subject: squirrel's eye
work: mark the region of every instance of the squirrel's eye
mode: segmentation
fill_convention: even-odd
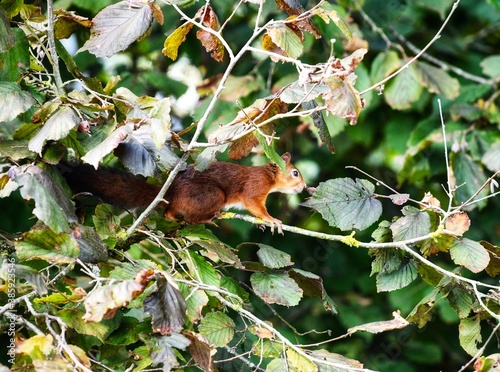
[[[294,177],[298,177],[299,175],[299,174],[298,170],[293,170],[292,173],[293,178]]]

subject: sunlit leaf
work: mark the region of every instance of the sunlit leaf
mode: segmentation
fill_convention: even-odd
[[[274,303],[285,306],[293,306],[297,305],[302,297],[303,293],[302,289],[297,284],[287,273],[271,272],[256,272],[251,275],[250,280],[255,293],[259,296],[266,302],[271,304]]]
[[[164,43],[164,48],[162,49],[162,53],[169,58],[176,61],[178,54],[178,49],[182,43],[186,40],[187,35],[192,28],[193,24],[187,22],[177,28],[174,32],[168,36]]]
[[[45,142],[51,140],[58,140],[66,137],[73,128],[79,125],[80,121],[79,117],[73,109],[67,106],[63,106],[51,116],[36,135],[29,141],[28,148],[32,151],[41,154]]]
[[[144,275],[141,271],[136,277],[141,280],[124,280],[117,283],[100,286],[90,293],[84,302],[86,312],[82,319],[86,322],[99,322],[103,319],[108,319],[113,318],[118,310],[122,307],[126,305],[144,291],[145,285],[146,283],[142,282],[142,277]],[[152,270],[143,270],[146,275],[152,275]]]
[[[79,52],[87,50],[98,57],[110,57],[116,53],[125,50],[131,44],[146,33],[152,24],[153,16],[153,9],[149,4],[141,2],[122,1],[109,6],[99,12],[92,20],[91,36],[78,51]]]
[[[475,273],[477,273],[483,270],[489,265],[490,257],[486,249],[478,242],[465,238],[461,239],[457,239],[452,245],[450,251],[451,258],[455,263],[463,266]]]
[[[288,56],[294,58],[298,58],[302,54],[303,50],[303,45],[301,40],[294,31],[285,25],[280,23],[267,28],[267,34],[271,39],[273,43],[285,52],[285,56]]]
[[[120,143],[126,139],[128,135],[132,132],[134,128],[134,124],[128,123],[118,128],[112,133],[102,142],[87,153],[82,159],[85,162],[92,165],[97,169],[99,163],[102,159],[105,156],[115,149]]]
[[[295,371],[301,371],[316,372],[319,370],[317,365],[312,362],[306,357],[299,354],[294,350],[289,347],[286,351],[287,359],[287,363],[290,370]]]
[[[352,40],[352,35],[350,30],[347,24],[339,17],[338,13],[335,9],[335,6],[328,2],[321,2],[319,7],[314,7],[313,14],[317,15],[322,18],[325,23],[329,24],[330,20],[336,25],[349,40]]]
[[[235,325],[233,320],[225,314],[221,312],[214,311],[207,314],[201,321],[199,327],[198,325],[199,332],[211,342],[211,344],[217,347],[222,347],[228,344],[234,337]]]
[[[324,219],[332,226],[337,227],[344,231],[348,230],[357,229],[362,230],[368,227],[378,220],[382,212],[382,204],[374,197],[374,186],[370,181],[359,179],[353,180],[349,178],[337,178],[320,183],[312,197],[302,204],[307,207],[310,207],[320,212]]]

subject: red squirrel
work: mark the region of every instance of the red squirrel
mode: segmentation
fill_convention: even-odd
[[[215,162],[207,169],[201,172],[195,170],[193,165],[189,165],[186,170],[178,174],[169,188],[164,198],[168,204],[163,203],[165,217],[175,220],[182,220],[190,224],[207,223],[214,224],[212,220],[220,216],[221,209],[235,208],[246,209],[255,216],[270,223],[272,233],[276,225],[279,233],[283,234],[280,220],[269,215],[265,203],[268,194],[274,192],[293,194],[301,192],[306,186],[299,170],[290,162],[291,156],[288,152],[280,156],[286,162],[286,173],[282,172],[279,166],[273,163],[260,166],[245,166],[224,162]],[[102,167],[97,170],[87,164],[78,167],[65,176],[73,192],[89,192],[105,202],[128,209],[148,206],[160,191],[160,187],[146,182],[143,178],[130,173]]]

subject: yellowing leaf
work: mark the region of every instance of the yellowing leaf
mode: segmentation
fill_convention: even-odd
[[[336,10],[335,11],[335,6],[327,2],[321,2],[319,7],[318,7],[313,10],[313,14],[317,15],[322,18],[325,23],[329,24],[330,20],[336,25],[349,40],[352,40],[352,34],[348,26],[339,16]]]
[[[47,335],[36,335],[28,339],[20,341],[16,346],[16,352],[20,354],[30,355],[33,359],[38,358],[42,358],[43,355],[48,355],[52,351],[53,347],[53,337],[49,334]]]
[[[181,44],[186,40],[187,35],[192,28],[193,24],[187,22],[177,28],[173,33],[168,36],[164,43],[164,47],[161,52],[166,56],[173,60],[176,60],[178,55],[178,49]]]

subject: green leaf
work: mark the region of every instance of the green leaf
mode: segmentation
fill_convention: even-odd
[[[405,216],[398,219],[390,227],[393,233],[393,237],[394,241],[400,241],[418,238],[430,233],[431,223],[429,214],[411,206],[405,206],[402,211]]]
[[[20,172],[15,176],[14,181],[21,187],[20,191],[23,198],[27,200],[35,200],[35,206],[33,213],[50,228],[57,233],[65,231],[69,231],[69,223],[77,222],[77,218],[75,214],[73,205],[61,187],[44,170],[39,167],[30,165],[26,167],[16,168],[16,172]]]
[[[482,168],[477,163],[472,160],[472,158],[463,151],[456,153],[452,153],[450,158],[452,163],[453,170],[456,181],[456,185],[462,185],[456,190],[455,195],[457,202],[462,203],[468,200],[484,183],[487,179]],[[483,208],[486,204],[486,200],[474,204],[465,209],[468,210],[478,207]],[[488,192],[488,188],[484,188],[475,198],[480,198],[486,196]]]
[[[371,236],[375,241],[375,242],[380,243],[392,241],[392,233],[390,229],[391,223],[385,220],[380,222],[376,230],[375,229]]]
[[[253,133],[258,140],[264,151],[266,155],[271,161],[279,166],[283,173],[286,173],[286,164],[284,160],[283,160],[272,146],[267,137],[263,136],[259,131],[256,131]]]
[[[421,328],[424,327],[432,318],[435,307],[436,301],[438,300],[438,296],[441,296],[442,294],[439,288],[440,287],[436,287],[419,302],[413,309],[407,317],[407,320],[410,322],[416,323],[420,329]]]
[[[23,261],[26,260],[41,259],[52,263],[65,264],[74,262],[80,253],[77,242],[67,234],[65,233],[58,234],[48,229],[43,230],[38,230],[30,231],[24,234],[22,240],[17,242],[16,249],[19,260]]]
[[[395,110],[402,110],[409,109],[412,103],[418,100],[422,91],[422,86],[419,81],[419,75],[413,65],[410,65],[410,67],[402,71],[393,79],[387,83],[387,88],[385,89],[384,96],[387,103]]]
[[[482,68],[484,74],[490,77],[495,79],[500,77],[500,55],[493,55],[485,58],[480,64]]]
[[[456,311],[458,315],[461,319],[466,318],[473,309],[473,301],[472,297],[469,292],[468,292],[462,288],[458,287],[452,289],[449,293],[447,298],[449,302],[451,307]]]
[[[20,114],[25,112],[34,105],[35,101],[29,93],[21,90],[20,86],[16,83],[4,81],[0,81],[0,95],[2,98],[0,101],[0,122],[5,122],[10,121]]]
[[[188,319],[193,323],[198,323],[202,317],[202,311],[205,305],[208,305],[209,299],[205,291],[201,290],[192,291],[192,288],[186,286],[179,282],[179,286],[186,301],[186,314]]]
[[[387,273],[384,272],[377,275],[377,292],[382,292],[393,291],[402,288],[406,286],[416,279],[418,272],[417,264],[413,261],[410,261],[405,264],[402,264],[397,270]]]
[[[299,354],[294,350],[289,347],[286,351],[288,367],[290,371],[299,371],[318,372],[318,366],[312,362],[307,358]]]
[[[32,151],[41,154],[45,142],[49,140],[58,140],[64,138],[69,134],[70,130],[79,125],[80,121],[79,117],[73,109],[67,106],[61,106],[47,121],[36,135],[29,141],[28,148]]]
[[[330,133],[327,125],[324,119],[322,112],[316,111],[311,114],[310,116],[313,122],[314,126],[318,129],[318,133],[320,138],[323,143],[332,154],[336,153],[335,152],[335,148],[332,137]],[[311,101],[307,101],[302,103],[302,108],[305,110],[309,110],[317,108],[318,104],[313,100]]]
[[[450,254],[452,259],[455,263],[463,266],[475,273],[477,273],[485,269],[489,265],[490,257],[488,251],[479,243],[466,238],[461,239],[457,239],[452,245],[450,249]]]
[[[205,249],[211,253],[215,253],[220,260],[224,262],[230,264],[235,266],[233,267],[242,267],[240,260],[235,252],[235,250],[229,246],[217,240],[199,240],[194,242],[195,244]]]
[[[100,237],[104,239],[110,236],[114,236],[119,229],[120,222],[120,218],[114,214],[111,206],[106,204],[98,204],[95,209],[95,213],[92,217],[93,222],[96,230]]]
[[[398,55],[398,53],[394,51],[386,51],[378,54],[375,58],[372,64],[371,68],[370,77],[373,83],[380,82],[400,67],[402,62]]]
[[[482,341],[481,333],[480,320],[479,316],[474,316],[476,317],[461,320],[459,326],[459,339],[461,347],[470,355],[472,356],[476,355],[478,351],[477,344]]]
[[[20,80],[21,74],[29,68],[30,63],[29,42],[24,32],[21,29],[17,28],[13,30],[13,34],[15,37],[15,44],[6,51],[1,52],[2,57],[0,60],[0,81],[6,81],[15,82]],[[1,30],[0,35],[2,35]]]
[[[303,50],[303,45],[299,37],[290,28],[285,25],[280,23],[267,28],[267,33],[270,37],[273,43],[283,50],[287,55],[293,58],[298,58],[302,54]]]
[[[497,141],[489,148],[483,156],[481,160],[484,165],[485,165],[487,169],[493,172],[500,170],[500,141]]]
[[[219,347],[224,347],[233,339],[234,335],[234,331],[235,325],[233,320],[222,312],[210,312],[202,319],[198,327],[199,332],[209,340],[214,346]]]
[[[115,330],[119,328],[122,320],[122,315],[118,313],[113,319],[107,320],[102,320],[101,322],[97,322],[86,323],[83,319],[84,312],[75,308],[63,309],[56,313],[69,327],[75,330],[78,334],[85,335],[94,336],[102,342],[104,342],[109,335]]]
[[[437,12],[440,16],[443,21],[446,14],[446,13],[450,11],[450,8],[452,4],[455,0],[442,0],[438,1],[430,0],[420,0],[419,5],[430,8],[431,9]]]
[[[421,84],[428,89],[429,92],[439,94],[451,100],[455,98],[459,95],[460,87],[459,81],[457,79],[450,77],[450,75],[442,69],[433,66],[424,62],[417,61],[414,64],[417,75]]]
[[[287,273],[269,272],[256,272],[251,275],[250,279],[254,292],[266,302],[270,304],[274,303],[285,306],[296,306],[299,302],[303,295],[303,291],[298,285]]]
[[[375,257],[374,261],[372,263],[372,269],[370,275],[371,276],[377,273],[389,273],[399,269],[403,256],[399,250],[394,248],[387,248],[385,249],[376,249],[372,250]]]
[[[257,243],[248,243],[251,244],[256,244],[260,249],[256,252],[260,262],[266,267],[274,269],[290,266],[294,264],[291,260],[291,256],[284,252],[276,249],[268,245]]]
[[[92,20],[91,36],[79,50],[77,53],[87,50],[91,53],[98,57],[110,57],[118,52],[125,50],[131,44],[145,34],[151,26],[153,19],[153,12],[152,8],[149,4],[138,2],[122,1],[109,6],[100,11]]]
[[[337,227],[344,231],[348,230],[357,229],[362,230],[368,227],[378,220],[382,212],[382,204],[374,197],[374,186],[370,181],[359,179],[353,180],[349,178],[337,178],[320,183],[312,197],[302,204],[303,206],[310,207],[320,212],[324,219],[332,226]]]
[[[219,276],[215,268],[206,261],[205,258],[195,252],[189,251],[187,254],[185,261],[189,269],[192,276],[199,279],[202,283],[215,286],[220,288],[220,281]]]
[[[8,16],[4,9],[0,7],[0,52],[3,58],[3,53],[7,51],[12,48],[15,42],[16,38],[14,33],[9,24]]]

